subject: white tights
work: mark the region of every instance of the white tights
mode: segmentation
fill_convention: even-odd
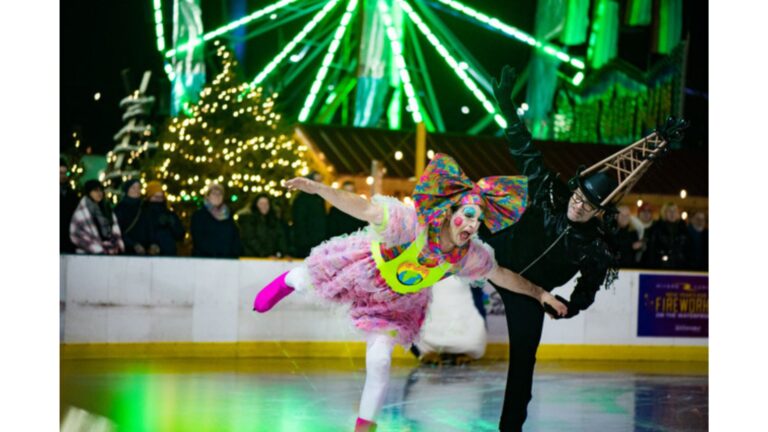
[[[359,417],[365,420],[374,421],[383,404],[389,381],[392,352],[395,342],[394,337],[383,333],[369,333],[367,337],[366,358],[366,378],[359,409]],[[286,283],[297,291],[305,291],[312,288],[311,279],[306,265],[302,265],[291,270],[286,277]]]
[[[366,420],[374,421],[383,404],[389,380],[392,352],[395,342],[394,338],[389,335],[381,333],[370,333],[367,338],[366,359],[366,379],[360,403],[359,413],[359,417]]]
[[[286,276],[285,281],[287,285],[293,288],[297,291],[305,291],[312,287],[311,279],[309,274],[308,269],[305,264],[303,264],[289,271],[289,272]]]

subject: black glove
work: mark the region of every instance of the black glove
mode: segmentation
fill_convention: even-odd
[[[494,95],[498,106],[502,114],[508,123],[508,128],[521,122],[517,114],[517,108],[511,100],[511,93],[516,77],[515,69],[506,64],[502,69],[499,81],[492,77],[492,83]]]
[[[666,121],[663,125],[657,127],[656,132],[667,141],[671,143],[678,143],[682,141],[684,136],[684,131],[689,127],[690,123],[685,119],[673,117],[668,117]]]
[[[553,318],[558,319],[564,318],[567,319],[577,316],[580,310],[572,306],[569,301],[558,295],[555,295],[556,299],[563,303],[568,308],[568,312],[563,316],[559,316],[556,310],[550,305],[546,303],[544,304],[544,308],[546,312],[550,314]]]

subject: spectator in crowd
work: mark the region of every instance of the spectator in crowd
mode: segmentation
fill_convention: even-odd
[[[705,212],[701,211],[696,211],[690,219],[688,226],[688,232],[690,240],[688,257],[689,259],[689,268],[693,270],[704,271],[708,270],[708,237],[707,218]]]
[[[350,234],[366,226],[366,223],[342,211],[335,207],[332,207],[329,212],[327,222],[327,238],[335,237],[344,234]],[[356,188],[354,182],[347,180],[342,185],[342,189],[349,192],[357,194]]]
[[[654,222],[653,215],[653,206],[649,203],[644,203],[638,210],[637,217],[632,217],[633,222],[633,226],[635,226],[641,239],[646,237],[644,235],[646,230],[650,229]]]
[[[293,203],[292,212],[293,227],[292,232],[293,236],[294,256],[301,258],[306,258],[312,248],[328,238],[326,234],[327,216],[325,210],[325,200],[319,195],[305,193],[298,191]],[[315,171],[306,177],[317,182],[322,182],[322,175]]]
[[[84,195],[73,214],[69,229],[71,241],[75,245],[77,253],[86,254],[98,254],[115,255],[125,251],[118,222],[108,202],[104,198],[104,192],[101,183],[97,180],[88,180],[84,186]]]
[[[272,207],[269,196],[265,194],[259,194],[238,216],[238,223],[240,227],[241,239],[243,246],[243,256],[281,258],[289,255],[289,249],[287,239],[287,231],[283,222],[277,215],[276,209]]]
[[[619,266],[623,268],[636,268],[638,265],[638,251],[642,250],[643,244],[638,233],[631,224],[631,214],[630,209],[627,205],[622,205],[617,208],[618,212],[616,219],[617,225],[617,229],[615,235],[616,248],[619,254]]]
[[[654,224],[653,211],[653,206],[649,203],[645,203],[639,207],[637,216],[630,216],[631,223],[638,233],[639,238],[641,242],[641,248],[637,250],[636,260],[639,265],[643,269],[646,265],[645,255],[647,247],[647,238],[650,228]]]
[[[60,242],[59,247],[60,253],[75,253],[75,247],[70,238],[70,232],[69,228],[73,213],[77,207],[79,202],[76,191],[70,185],[68,174],[68,167],[66,161],[60,159],[60,215]]]
[[[181,241],[184,237],[185,230],[178,216],[168,207],[162,183],[158,181],[150,181],[146,187],[146,200],[143,204],[142,215],[139,221],[139,230],[145,237],[144,247],[148,255],[173,256],[177,255],[177,247],[176,242]]]
[[[121,200],[117,205],[114,212],[117,218],[121,231],[123,240],[125,244],[126,254],[131,255],[146,255],[146,250],[142,243],[146,241],[146,236],[138,229],[142,226],[138,223],[142,214],[141,185],[139,181],[135,179],[125,181],[121,186],[124,194]]]
[[[690,241],[686,224],[681,220],[679,210],[676,204],[670,202],[661,207],[660,218],[651,227],[647,235],[646,251],[643,256],[646,267],[657,269],[687,269],[687,253]]]
[[[193,245],[192,256],[220,258],[236,258],[240,256],[241,250],[240,234],[228,207],[225,203],[226,192],[223,186],[214,183],[209,185],[204,199],[203,206],[192,215],[191,226],[191,232]]]

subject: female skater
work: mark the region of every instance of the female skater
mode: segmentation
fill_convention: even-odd
[[[352,193],[335,189],[306,178],[295,178],[285,182],[288,188],[319,195],[341,210],[370,224],[368,228],[347,236],[335,237],[314,248],[302,265],[281,275],[260,291],[254,302],[254,310],[264,313],[295,290],[312,290],[325,299],[350,305],[350,315],[355,325],[367,333],[366,376],[355,432],[375,431],[375,420],[386,394],[393,346],[396,342],[408,347],[418,335],[430,297],[430,286],[451,275],[472,279],[488,278],[501,287],[533,297],[554,307],[560,313],[565,313],[566,307],[547,292],[507,269],[497,266],[492,249],[475,237],[481,221],[493,232],[506,228],[519,219],[525,209],[527,178],[518,176],[487,177],[475,184],[464,175],[455,161],[449,156],[438,154],[431,161],[414,190],[415,210],[393,198],[376,195],[371,202]]]

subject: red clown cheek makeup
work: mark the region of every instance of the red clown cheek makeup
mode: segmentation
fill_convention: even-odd
[[[453,222],[456,227],[458,227],[462,225],[463,223],[463,219],[459,216],[458,216],[454,218]]]

